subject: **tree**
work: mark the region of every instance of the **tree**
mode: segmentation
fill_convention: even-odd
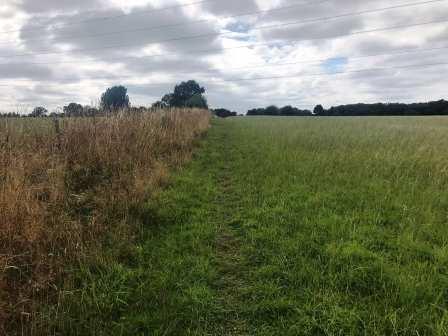
[[[233,117],[237,116],[237,112],[233,112],[229,110],[222,108],[217,108],[219,109],[214,109],[213,112],[215,115],[222,118]]]
[[[48,111],[46,108],[42,107],[35,107],[31,113],[30,116],[33,117],[42,117],[46,115]]]
[[[83,110],[84,110],[82,105],[75,103],[71,103],[67,106],[64,106],[63,109],[64,114],[69,117],[78,117],[83,115]]]
[[[293,107],[289,105],[288,105],[281,108],[280,107],[279,113],[280,115],[285,116],[293,116],[297,114],[298,113],[298,109]]]
[[[152,104],[151,108],[154,109],[162,109],[167,108],[167,105],[161,101],[156,101],[156,102]]]
[[[84,115],[90,117],[92,117],[100,115],[100,113],[99,109],[94,107],[88,106],[87,105],[84,109]]]
[[[279,108],[273,105],[266,108],[260,108],[252,109],[247,112],[247,116],[260,116],[264,115],[269,116],[311,116],[312,114],[310,110],[301,110],[295,107],[290,106],[290,105]]]
[[[195,96],[202,96],[205,92],[205,88],[201,87],[197,82],[193,80],[189,80],[189,81],[176,85],[172,96],[171,105],[177,107],[181,107],[186,106],[186,103]]]
[[[272,116],[279,115],[279,108],[277,106],[271,105],[272,106],[268,106],[265,111],[265,114],[268,115]]]
[[[208,108],[208,104],[206,98],[201,95],[196,94],[190,98],[185,102],[185,107],[194,108],[206,109]]]
[[[208,108],[207,100],[203,95],[205,92],[205,88],[201,87],[197,82],[193,80],[188,80],[190,81],[179,83],[181,84],[176,85],[173,93],[166,94],[161,101],[163,107],[163,103],[168,107],[185,107]]]
[[[324,109],[322,105],[318,105],[314,108],[314,112],[312,112],[316,115],[323,115],[324,113]]]
[[[173,106],[173,93],[169,93],[171,94],[165,94],[162,98],[161,103],[165,105],[167,107]]]
[[[262,108],[256,108],[254,109],[248,110],[247,115],[248,116],[258,116],[265,115],[266,113],[266,109]]]
[[[127,94],[127,88],[123,86],[115,86],[110,88],[109,88],[102,94],[101,99],[101,107],[106,110],[111,111],[115,111],[119,109],[126,108],[130,106],[129,96]]]

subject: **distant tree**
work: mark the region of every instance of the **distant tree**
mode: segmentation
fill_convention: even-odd
[[[166,94],[162,97],[161,102],[165,107],[168,107],[173,106],[173,93],[169,93],[171,94]]]
[[[206,98],[201,94],[198,94],[194,95],[185,102],[185,107],[194,108],[206,109],[208,108],[208,104]]]
[[[314,109],[313,114],[314,112],[314,114],[319,116],[324,114],[324,109],[322,105],[317,105]]]
[[[260,116],[264,115],[269,116],[310,116],[312,115],[311,111],[307,110],[301,110],[295,107],[289,106],[290,105],[279,108],[272,105],[266,108],[262,108],[252,109],[247,112],[247,116]]]
[[[154,103],[153,103],[151,107],[153,109],[163,109],[169,107],[169,105],[163,101],[158,101]]]
[[[279,109],[279,115],[284,116],[310,116],[312,115],[311,111],[307,110],[302,110],[292,106],[288,105],[289,106],[285,106]]]
[[[429,102],[423,103],[402,104],[404,103],[389,103],[361,104],[363,103],[335,106],[334,106],[327,110],[325,110],[318,105],[315,109],[315,115],[334,116],[411,116],[422,115],[420,116],[429,115],[448,115],[448,101],[442,100]]]
[[[80,104],[75,103],[71,103],[68,105],[63,107],[63,114],[64,112],[65,116],[72,117],[78,117],[83,115],[84,109],[82,105]]]
[[[248,110],[247,115],[248,116],[258,116],[265,115],[266,113],[266,109],[262,108],[256,108],[254,109]]]
[[[205,92],[205,88],[201,87],[197,82],[193,80],[189,80],[189,81],[176,85],[174,91],[172,95],[171,105],[177,107],[181,107],[186,106],[186,103],[191,99],[196,96],[202,96]]]
[[[229,110],[222,108],[217,108],[219,109],[214,109],[213,112],[216,116],[223,118],[232,117],[237,116],[237,112],[233,112]]]
[[[93,117],[98,116],[102,114],[100,110],[98,108],[94,107],[92,107],[87,105],[83,107],[82,108],[82,116],[89,117]]]
[[[195,80],[190,80],[176,85],[173,93],[166,94],[158,104],[162,107],[189,107],[204,108],[208,108],[207,100],[203,95],[205,92],[205,88],[201,87]]]
[[[270,116],[274,116],[279,115],[279,108],[277,106],[271,105],[272,106],[268,106],[265,110],[265,114]]]
[[[46,108],[42,107],[35,107],[31,113],[30,116],[33,117],[42,117],[46,115],[48,111]]]
[[[285,107],[280,108],[279,113],[280,115],[287,116],[292,116],[297,114],[298,113],[298,109],[293,107],[289,105],[287,106],[283,106]]]
[[[13,112],[9,112],[7,113],[0,113],[0,118],[19,118],[22,116],[18,113]]]
[[[138,106],[140,107],[131,107],[128,111],[128,112],[133,113],[143,113],[147,111],[147,108],[143,106]]]
[[[127,88],[123,86],[115,86],[110,88],[109,88],[102,94],[101,99],[101,105],[102,109],[109,111],[115,111],[119,109],[126,108],[130,106],[129,96],[127,94]]]

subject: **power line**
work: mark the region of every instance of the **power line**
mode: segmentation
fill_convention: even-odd
[[[164,25],[155,26],[140,28],[101,33],[78,35],[70,35],[62,36],[62,38],[91,38],[103,36],[118,35],[116,34],[130,33],[163,29],[183,26],[209,22],[217,20],[215,19],[207,19]],[[333,0],[322,0],[318,2],[314,1],[307,2],[265,10],[261,10],[222,17],[216,18],[222,20],[247,16],[252,16],[279,11],[312,5],[320,5],[320,4],[332,1]],[[46,41],[40,37],[36,39],[30,38],[25,39],[28,41]],[[16,41],[14,40],[7,41],[9,42],[0,41],[0,44],[4,44],[14,42]],[[437,1],[445,1],[443,0],[434,0]]]
[[[443,66],[448,65],[448,62],[441,62],[437,63],[415,64],[411,65],[397,66],[364,69],[343,71],[339,71],[328,73],[301,74],[282,76],[259,77],[255,78],[247,78],[231,79],[229,80],[223,79],[219,81],[226,82],[239,82],[259,80],[284,79],[296,78],[303,77],[312,77],[329,76],[347,74],[361,73],[365,72],[380,71],[390,70],[403,69],[415,68],[424,67]]]
[[[366,58],[377,57],[401,55],[437,51],[448,49],[448,46],[443,46],[441,47],[422,48],[410,49],[399,49],[386,53],[379,53],[363,55],[347,56],[342,55],[324,58],[320,58],[305,60],[271,64],[264,64],[240,67],[227,67],[224,69],[214,68],[208,69],[208,72],[217,71],[223,71],[242,70],[262,68],[276,67],[293,65],[315,63],[319,64],[338,59],[343,59],[347,61]],[[68,81],[99,80],[113,80],[132,79],[136,78],[136,75],[129,75],[127,76],[121,76],[117,78],[107,77],[83,78],[78,77],[64,78],[56,78],[39,82],[58,81]],[[0,79],[0,80],[20,81],[34,81],[31,79],[27,79],[15,78],[13,79]],[[191,74],[196,72],[193,70],[187,70],[183,71],[176,71],[176,74],[181,73],[187,73]],[[141,79],[143,74],[138,74]]]
[[[306,74],[298,74],[282,76],[272,76],[264,77],[244,78],[222,79],[219,80],[209,81],[210,84],[217,84],[234,83],[252,81],[272,80],[279,79],[288,79],[308,77],[312,77],[331,76],[338,75],[360,73],[376,71],[374,72],[400,69],[421,68],[439,66],[444,66],[448,65],[448,62],[439,62],[437,63],[431,63],[417,64],[397,66],[372,68],[353,70],[349,70],[332,72],[325,72]],[[161,82],[157,83],[153,83],[133,84],[136,85],[155,86],[170,85],[173,83],[171,82]],[[0,84],[1,87],[9,87],[14,86],[9,84]],[[86,84],[70,83],[65,84],[68,85],[84,85]],[[60,84],[50,85],[46,84],[45,87],[54,86],[60,87]],[[134,85],[132,84],[126,84],[129,85]]]
[[[93,22],[109,20],[136,15],[148,14],[162,11],[169,10],[186,7],[193,6],[205,3],[213,2],[217,2],[220,0],[200,0],[202,1],[197,1],[184,4],[170,6],[166,7],[158,8],[154,8],[150,10],[135,12],[119,14],[112,16],[108,16],[96,18],[78,20],[76,21],[72,21],[58,25],[54,25],[41,28],[35,28],[24,30],[21,29],[5,31],[0,31],[0,34],[7,34],[19,32],[24,32],[40,30],[44,30],[48,28],[56,29],[67,26],[76,25],[76,24]]]
[[[398,5],[376,9],[367,10],[349,13],[333,16],[302,20],[298,21],[272,25],[256,26],[250,31],[287,27],[288,26],[326,21],[348,17],[380,12],[395,9],[428,4],[438,2],[445,1],[447,0],[430,0],[426,1],[407,4]],[[44,50],[35,52],[11,55],[0,55],[0,58],[8,58],[43,55],[55,55],[86,51],[91,51],[113,49],[123,47],[137,46],[133,43],[131,44],[122,44],[91,48],[85,48],[66,51],[58,51]],[[214,37],[234,34],[234,32],[222,32],[220,33],[211,33],[178,37],[174,38],[155,41],[145,44],[145,46],[162,43],[173,42],[209,37]],[[311,39],[304,39],[309,40],[327,39],[325,38],[315,38]],[[448,20],[444,20],[445,23]]]
[[[344,37],[348,37],[377,32],[382,32],[402,29],[423,26],[427,25],[444,23],[448,22],[448,19],[443,19],[441,20],[437,20],[411,24],[398,25],[354,32],[339,35],[331,38],[327,37],[308,39],[304,39],[288,40],[288,44],[306,41],[321,40],[329,40]],[[239,46],[220,48],[213,48],[197,50],[190,50],[183,54],[197,54],[217,52],[228,50],[232,50],[262,46],[268,46],[277,43],[279,43],[270,41],[271,42],[263,42]],[[18,65],[38,65],[73,64],[96,63],[104,61],[102,60],[78,60],[74,61],[65,61],[43,62],[18,62],[0,63],[0,65],[7,65],[11,64]],[[176,56],[179,54],[173,52],[171,53],[163,53],[143,56],[139,57],[131,56],[120,56],[106,59],[105,61],[125,61],[123,60],[137,61],[143,59],[159,57]]]

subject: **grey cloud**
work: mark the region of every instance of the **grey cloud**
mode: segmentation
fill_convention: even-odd
[[[417,45],[411,41],[401,42],[393,41],[384,37],[376,37],[367,35],[362,40],[358,40],[352,43],[352,48],[355,49],[358,55],[369,54],[384,53],[389,52],[392,50],[409,48],[409,49],[417,47]]]
[[[136,54],[143,46],[160,44],[167,51],[181,53],[185,50],[192,50],[203,48],[219,47],[221,45],[216,39],[214,26],[206,23],[181,25],[172,27],[165,26],[182,24],[191,21],[182,9],[140,14],[137,13],[152,10],[152,6],[137,9],[135,14],[127,15],[116,19],[92,21],[81,24],[63,26],[65,22],[73,22],[86,17],[83,13],[71,15],[59,15],[45,23],[49,26],[56,24],[61,28],[53,29],[49,28],[42,39],[37,39],[33,31],[34,22],[30,21],[23,28],[22,39],[28,50],[37,53],[44,50],[51,50],[60,45],[70,45],[76,54],[100,58],[106,56],[113,56],[127,54]],[[110,9],[96,12],[87,17],[90,19],[108,17],[113,17],[124,13],[117,9]],[[206,34],[211,34],[209,36],[194,38],[189,37]],[[174,41],[174,39],[185,36],[185,40]],[[165,40],[172,40],[172,41],[160,42]]]
[[[448,70],[448,67],[441,68],[439,67],[429,67],[423,68],[379,71],[364,73],[350,74],[348,78],[368,89],[367,91],[374,94],[378,94],[383,96],[387,95],[399,95],[416,94],[420,91],[425,89],[425,87],[429,87],[439,83],[444,80],[445,76],[443,70]]]
[[[316,3],[298,3],[295,1],[288,1],[284,2],[277,8],[263,14],[260,19],[265,22],[287,22],[303,20],[311,20],[319,18],[323,18],[337,16],[337,15],[350,13],[358,10],[363,5],[357,0],[344,0],[344,6],[340,6],[337,2],[331,1],[321,2],[323,1],[316,1]]]
[[[302,40],[324,40],[346,35],[360,29],[364,26],[364,22],[359,18],[352,18],[354,19],[340,21],[330,22],[323,24],[314,24],[294,25],[261,31],[264,38],[268,40],[295,40],[293,41]]]
[[[20,5],[19,5],[22,10],[28,13],[40,13],[57,12],[61,12],[69,10],[75,10],[77,11],[88,8],[91,9],[95,9],[100,6],[101,2],[97,0],[21,0]]]
[[[215,15],[236,15],[259,10],[258,6],[254,0],[243,0],[245,1],[237,0],[229,0],[223,1],[214,1],[202,4],[204,10]]]
[[[31,18],[23,25],[21,35],[22,49],[18,50],[13,46],[0,50],[0,55],[52,50],[56,51],[69,47],[78,51],[66,54],[19,57],[14,60],[0,59],[0,78],[31,78],[42,85],[27,87],[22,86],[10,90],[18,101],[56,106],[61,101],[79,100],[83,104],[91,97],[80,97],[81,87],[64,85],[84,76],[99,79],[91,90],[82,91],[96,97],[111,83],[136,83],[131,79],[155,78],[152,84],[127,84],[132,101],[150,103],[171,91],[176,82],[194,78],[207,88],[207,96],[212,107],[225,107],[242,112],[250,108],[274,103],[281,105],[319,101],[327,97],[326,103],[339,99],[347,99],[347,89],[353,101],[365,97],[381,97],[397,95],[428,96],[441,94],[447,67],[436,67],[355,73],[337,76],[307,77],[298,80],[282,79],[234,82],[218,82],[222,79],[279,76],[294,72],[294,67],[226,70],[224,64],[240,66],[264,61],[268,63],[287,62],[303,52],[305,58],[317,59],[341,55],[345,56],[387,53],[395,50],[432,47],[445,44],[448,32],[434,26],[423,26],[411,30],[359,35],[353,38],[332,39],[356,31],[429,20],[448,14],[448,7],[441,4],[416,7],[374,14],[324,20],[314,23],[291,25],[276,29],[249,30],[255,26],[277,24],[281,25],[296,21],[334,16],[340,14],[394,5],[387,0],[370,1],[348,0],[321,3],[317,0],[310,5],[269,12],[256,16],[238,17],[231,20],[220,20],[116,34],[108,34],[111,32],[170,25],[194,21],[211,14],[219,18],[260,10],[254,0],[219,0],[200,5],[199,17],[193,17],[183,8],[126,16],[116,19],[70,24],[75,21],[121,15],[123,11],[104,0],[22,0],[16,14],[28,14]],[[356,69],[444,61],[448,51],[372,57],[349,62],[346,69]],[[272,45],[249,49],[247,60],[240,58],[247,54],[242,49],[235,51],[224,51],[222,46],[235,45],[247,30],[254,43],[272,41]],[[155,53],[168,54],[163,57],[141,57],[145,45],[162,40],[204,34],[211,36],[154,44],[159,48]],[[43,66],[16,64],[20,62],[82,61],[87,59],[93,60],[88,68],[75,63]],[[225,41],[213,34],[227,30],[241,33],[227,36]],[[297,5],[297,0],[285,0],[279,6]],[[132,10],[136,12],[152,10],[151,4]],[[298,98],[297,102],[280,99],[290,97],[293,91]],[[104,34],[86,39],[77,35]],[[216,49],[208,53],[195,53],[196,50]],[[123,44],[127,47],[94,49]],[[310,67],[304,71],[321,72]],[[297,40],[304,41],[297,44],[289,42]],[[219,62],[219,56],[223,56],[223,64]],[[173,83],[153,85],[165,81]],[[298,65],[297,73],[303,72]],[[55,30],[51,26],[62,27]],[[42,25],[49,28],[41,30]]]
[[[38,79],[40,80],[45,79],[49,79],[53,77],[53,73],[49,67],[23,64],[7,63],[0,63],[0,78],[19,78]]]
[[[179,76],[185,76],[189,73],[200,73],[205,72],[210,73],[210,64],[202,59],[197,57],[183,57],[181,61],[177,57],[172,59],[166,58],[154,58],[149,60],[144,58],[136,59],[133,61],[125,64],[127,69],[132,72],[138,74],[167,73],[179,74]],[[213,73],[219,74],[218,70]]]

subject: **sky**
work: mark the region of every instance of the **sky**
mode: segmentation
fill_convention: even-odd
[[[291,105],[304,109],[312,109],[317,103],[327,107],[334,105],[363,102],[407,102],[437,100],[448,97],[447,77],[448,71],[448,0],[201,0],[2,0],[0,4],[0,111],[27,112],[35,106],[44,106],[50,111],[57,111],[72,101],[86,105],[96,105],[102,93],[110,86],[123,85],[127,87],[132,106],[150,105],[172,90],[178,82],[194,79],[205,87],[209,105],[214,108],[223,107],[243,113],[249,109],[273,104],[278,106]]]

